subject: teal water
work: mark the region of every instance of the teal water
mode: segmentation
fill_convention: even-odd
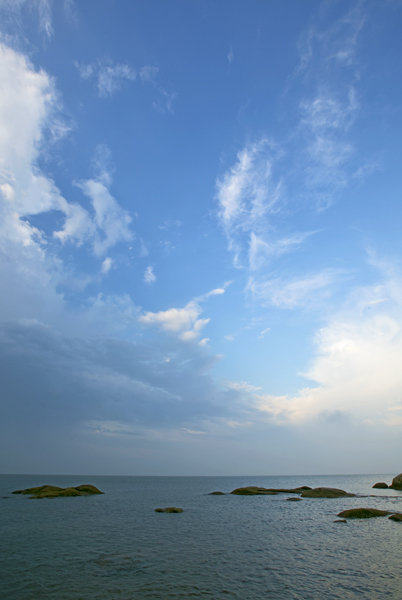
[[[351,521],[346,525],[333,523],[340,510],[361,506],[402,512],[402,493],[391,490],[371,490],[376,481],[391,481],[392,475],[288,477],[129,477],[31,476],[0,476],[0,504],[0,597],[5,600],[124,600],[204,598],[213,600],[234,599],[316,600],[351,599],[377,600],[402,598],[402,523],[395,523],[385,518]],[[227,492],[244,485],[257,485],[267,487],[296,487],[301,485],[335,487],[363,495],[375,494],[377,497],[334,499],[304,499],[300,502],[286,502],[288,495],[268,496],[208,496],[209,492],[218,490]],[[105,492],[102,496],[32,500],[25,496],[11,495],[12,490],[41,485],[47,483],[64,487],[88,483],[95,485]],[[162,514],[153,512],[156,507],[178,506],[184,509],[183,514]]]

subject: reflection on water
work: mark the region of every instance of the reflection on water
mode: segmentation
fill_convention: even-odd
[[[401,599],[402,525],[382,518],[335,524],[337,513],[348,508],[362,506],[402,512],[402,493],[391,490],[371,490],[376,481],[391,481],[391,475],[367,476],[303,477],[130,477],[1,476],[0,481],[0,503],[1,532],[0,554],[3,597],[8,600],[131,600],[174,598],[198,598],[218,600],[225,598],[252,599],[262,598],[311,600],[358,598],[368,600]],[[335,499],[303,499],[299,502],[287,502],[289,495],[259,496],[207,495],[213,491],[227,492],[245,485],[292,488],[300,485],[338,487],[367,497]],[[90,482],[104,491],[106,495],[31,501],[25,496],[12,496],[11,491],[46,483],[66,487]],[[154,513],[158,506],[179,506],[185,510],[180,514]]]

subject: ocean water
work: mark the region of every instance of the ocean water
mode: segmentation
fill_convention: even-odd
[[[131,477],[33,476],[0,476],[0,599],[6,600],[129,600],[198,598],[216,600],[240,599],[313,600],[351,599],[376,600],[402,598],[402,524],[383,518],[350,521],[346,524],[333,523],[339,511],[354,507],[370,507],[402,512],[402,492],[391,490],[373,490],[372,485],[378,481],[391,482],[392,475],[276,477]],[[302,485],[336,487],[361,495],[375,494],[376,497],[333,499],[304,499],[299,502],[286,502],[287,494],[275,496],[209,496],[214,491],[228,492],[245,485],[292,488]],[[11,491],[46,483],[66,487],[89,482],[106,493],[101,496],[31,500],[26,496],[12,495]],[[156,507],[182,506],[183,514],[154,513]]]

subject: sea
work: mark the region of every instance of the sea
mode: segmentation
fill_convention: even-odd
[[[385,517],[336,523],[340,511],[355,507],[371,507],[402,513],[402,491],[371,489],[377,481],[391,482],[393,475],[367,475],[328,476],[160,477],[0,475],[0,600],[148,600],[165,599],[258,600],[330,600],[335,599],[402,600],[402,522],[394,522]],[[292,488],[304,485],[312,487],[336,487],[358,495],[352,498],[334,499],[303,499],[299,502],[286,501],[290,494],[271,496],[238,496],[229,494],[233,489],[251,485],[273,488]],[[12,495],[12,491],[47,484],[69,487],[85,483],[93,484],[103,491],[104,495],[31,500],[28,496]],[[175,506],[184,509],[182,514],[157,513],[154,509]],[[226,495],[208,495],[219,490]]]

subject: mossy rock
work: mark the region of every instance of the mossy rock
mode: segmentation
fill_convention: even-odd
[[[232,491],[231,494],[240,495],[276,495],[277,493],[276,491],[272,491],[267,489],[255,486],[247,486],[249,487],[238,488]]]
[[[295,497],[291,497],[286,499],[287,501],[296,502],[301,501],[301,498]]]
[[[402,522],[402,514],[396,513],[398,514],[392,514],[390,517],[389,515],[389,519],[398,522]]]
[[[162,513],[182,513],[183,511],[183,509],[182,508],[172,507],[169,507],[165,508],[159,508],[155,509],[155,512]]]
[[[222,492],[220,491],[216,491],[214,492],[207,494],[209,495],[226,495]]]
[[[378,482],[372,486],[373,489],[377,488],[378,489],[388,489],[388,485],[384,482]]]
[[[58,497],[66,497],[83,496],[99,494],[104,494],[99,489],[92,485],[88,484],[84,484],[76,487],[62,488],[56,486],[46,485],[14,491],[13,494],[17,494],[30,495],[32,499],[55,498]]]
[[[354,519],[362,519],[380,517],[386,516],[392,514],[388,511],[370,508],[354,508],[340,512],[337,516],[339,517]]]
[[[350,494],[343,490],[335,488],[328,488],[322,487],[324,488],[315,488],[310,490],[306,490],[302,492],[301,497],[304,498],[331,498],[350,497],[354,497],[356,494]]]

